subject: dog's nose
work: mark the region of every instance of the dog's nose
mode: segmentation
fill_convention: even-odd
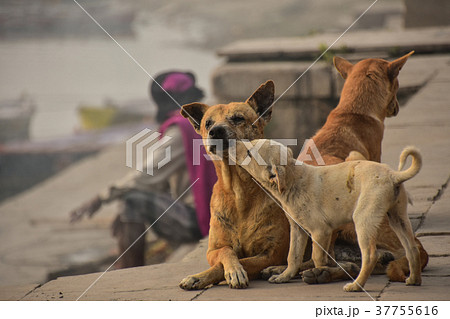
[[[226,129],[222,126],[215,126],[210,130],[209,135],[211,138],[218,139],[222,139],[226,138]]]

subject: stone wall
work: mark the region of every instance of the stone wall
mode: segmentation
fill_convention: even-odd
[[[404,19],[404,24],[406,28],[426,27],[437,26],[450,26],[450,0],[404,0],[406,9]]]
[[[259,85],[270,79],[274,81],[276,93],[275,99],[281,98],[273,104],[273,112],[272,119],[266,130],[266,136],[270,138],[293,138],[298,139],[298,147],[292,147],[296,155],[299,151],[305,139],[311,137],[317,129],[323,125],[329,112],[337,105],[338,98],[343,82],[334,70],[333,66],[327,62],[319,62],[307,71],[312,62],[285,62],[281,62],[228,63],[216,69],[212,77],[214,95],[219,103],[227,103],[231,101],[245,101]]]
[[[305,139],[311,137],[324,123],[329,113],[337,104],[344,81],[337,72],[331,62],[334,55],[342,56],[353,62],[366,58],[381,58],[392,60],[414,50],[414,56],[400,75],[400,88],[398,96],[403,102],[423,85],[428,77],[428,68],[423,67],[424,63],[420,64],[415,75],[402,78],[411,68],[412,60],[427,56],[450,52],[450,27],[411,29],[393,32],[389,31],[365,31],[349,32],[336,43],[334,42],[341,34],[322,34],[309,37],[243,40],[230,44],[219,50],[218,54],[226,59],[225,63],[214,71],[212,77],[213,92],[218,103],[228,103],[232,101],[245,101],[258,86],[271,78],[275,82],[276,98],[283,96],[274,104],[272,120],[265,131],[268,138],[296,138],[299,145],[293,147],[294,153],[298,153]],[[317,63],[313,63],[330,44],[335,44]]]

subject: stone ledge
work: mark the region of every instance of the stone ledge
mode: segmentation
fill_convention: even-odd
[[[398,32],[382,31],[361,31],[349,32],[335,44],[331,51],[341,53],[351,53],[356,58],[361,58],[361,54],[373,53],[377,52],[384,55],[401,55],[415,49],[417,54],[433,53],[448,53],[450,50],[450,27],[434,27],[432,28],[409,29]],[[312,60],[316,59],[322,52],[322,47],[327,47],[333,43],[341,34],[320,34],[322,35],[300,38],[284,38],[266,39],[244,40],[238,41],[226,46],[218,51],[219,56],[225,57],[231,62],[262,61]]]

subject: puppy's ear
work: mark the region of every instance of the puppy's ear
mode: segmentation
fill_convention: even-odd
[[[402,57],[395,60],[389,63],[388,68],[388,74],[389,78],[391,81],[395,79],[399,74],[399,72],[402,68],[403,66],[406,62],[410,55],[411,56],[414,52],[415,51],[411,51],[411,52],[407,54]]]
[[[209,106],[205,104],[196,102],[188,104],[184,105],[183,104],[181,111],[180,110],[181,115],[189,120],[194,128],[199,134],[200,130],[200,125],[202,118]]]
[[[344,79],[346,79],[351,71],[354,65],[347,60],[343,58],[336,56],[334,56],[333,59],[334,66]]]
[[[254,109],[258,116],[260,116],[266,123],[270,121],[272,112],[271,108],[270,108],[274,100],[275,89],[273,80],[269,80],[263,84],[248,98],[246,102]]]
[[[278,188],[278,190],[280,193],[281,194],[285,191],[286,187],[285,172],[285,167],[281,166],[275,166],[274,164],[273,168],[274,174],[275,172],[275,177],[272,178],[272,181],[276,183]]]

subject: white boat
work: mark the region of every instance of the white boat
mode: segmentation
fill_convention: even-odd
[[[4,144],[13,141],[29,140],[29,131],[30,123],[36,107],[34,102],[30,96],[24,94],[17,99],[0,101],[0,144]]]

